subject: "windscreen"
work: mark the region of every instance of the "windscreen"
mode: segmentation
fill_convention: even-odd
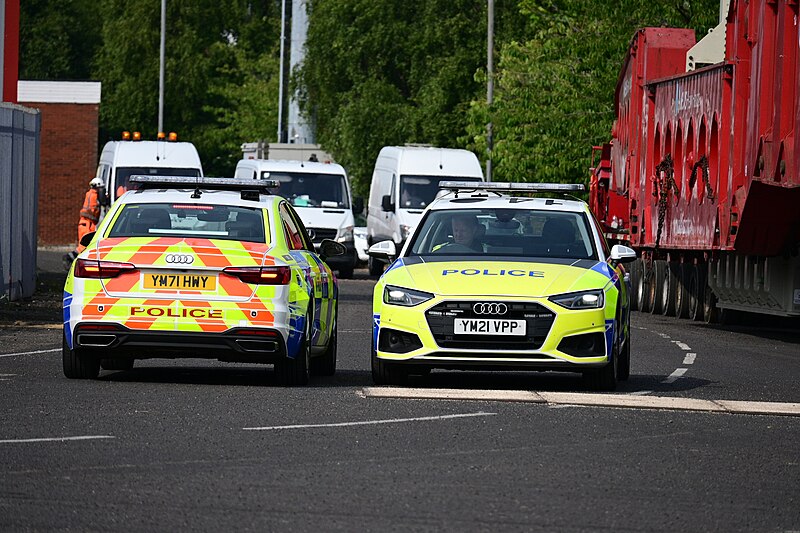
[[[261,175],[261,179],[277,180],[280,184],[278,189],[273,192],[287,199],[296,207],[310,207],[339,208],[346,209],[350,207],[344,175],[333,174],[303,173],[264,171]]]
[[[402,175],[400,179],[400,201],[397,207],[408,209],[423,209],[434,200],[439,189],[439,182],[448,180],[457,181],[472,181],[479,182],[483,180],[477,177],[435,176],[411,175]]]
[[[196,168],[142,167],[118,167],[116,171],[115,185],[116,197],[121,196],[129,187],[129,180],[131,176],[136,175],[176,176],[200,177],[200,170]]]
[[[429,212],[413,238],[409,255],[424,255],[492,257],[558,258],[575,259],[597,259],[597,253],[587,219],[583,213],[559,212],[544,210],[499,209],[437,210]]]
[[[218,239],[266,243],[263,213],[261,209],[244,207],[197,204],[149,203],[147,204],[126,204],[111,226],[108,237],[158,237],[169,236],[173,237]]]

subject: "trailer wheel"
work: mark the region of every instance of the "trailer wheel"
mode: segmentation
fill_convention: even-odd
[[[638,305],[640,297],[641,264],[642,263],[641,259],[636,259],[631,265],[630,272],[630,276],[632,292],[630,306],[630,310],[635,311],[639,309]]]
[[[705,289],[703,309],[703,319],[708,324],[718,324],[720,321],[719,310],[716,305],[717,301],[716,296],[710,287],[706,286]]]
[[[702,267],[698,265],[693,265],[690,270],[689,293],[689,318],[698,322],[703,319],[703,300],[704,296],[703,285],[704,279]]]
[[[689,306],[690,296],[689,292],[690,276],[692,265],[685,263],[679,264],[678,279],[678,286],[676,292],[675,316],[679,318],[689,318]]]
[[[636,292],[637,292],[637,307],[640,312],[650,312],[650,299],[649,301],[650,292],[648,287],[652,273],[644,260],[641,260],[640,267],[640,274]]]
[[[664,303],[662,299],[663,293],[663,287],[665,283],[667,266],[666,260],[655,260],[653,263],[653,272],[649,286],[649,298],[651,303],[650,312],[653,314],[661,314]]]
[[[675,316],[676,302],[676,294],[678,290],[679,280],[679,264],[672,262],[667,262],[662,293],[662,314],[666,316]]]

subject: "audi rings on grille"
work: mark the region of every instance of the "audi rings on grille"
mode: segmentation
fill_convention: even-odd
[[[167,254],[164,260],[168,263],[175,264],[192,264],[194,260],[194,256],[186,254]]]
[[[497,303],[484,303],[480,302],[474,304],[472,308],[473,312],[478,315],[504,315],[509,310],[506,304],[501,302]]]

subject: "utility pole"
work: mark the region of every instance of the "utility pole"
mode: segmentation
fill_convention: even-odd
[[[163,118],[164,108],[165,72],[165,40],[166,18],[166,0],[161,0],[161,23],[160,46],[160,60],[159,83],[159,97],[158,120],[158,133],[164,132]]]
[[[487,10],[488,14],[487,29],[487,102],[490,114],[493,101],[493,48],[494,26],[494,0],[488,0]],[[487,145],[486,178],[488,182],[492,182],[492,161],[493,139],[493,126],[491,120],[487,124]]]
[[[280,44],[279,77],[279,91],[278,114],[277,141],[279,143],[283,142],[282,133],[284,89],[284,60],[286,16],[286,0],[281,0],[281,21]]]

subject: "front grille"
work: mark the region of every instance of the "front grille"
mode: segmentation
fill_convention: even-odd
[[[308,229],[313,230],[314,234],[313,242],[318,243],[325,239],[330,239],[335,240],[337,233],[337,229],[323,228],[310,228]]]
[[[435,340],[440,347],[462,349],[473,349],[490,348],[494,350],[533,350],[541,347],[555,319],[555,314],[540,304],[533,302],[500,302],[486,301],[450,301],[442,302],[426,311],[426,319]],[[485,318],[526,320],[526,336],[517,336],[461,334],[454,334],[454,323],[456,318]],[[501,315],[486,314],[478,315],[472,310],[475,303],[501,303],[507,305],[507,311]]]

